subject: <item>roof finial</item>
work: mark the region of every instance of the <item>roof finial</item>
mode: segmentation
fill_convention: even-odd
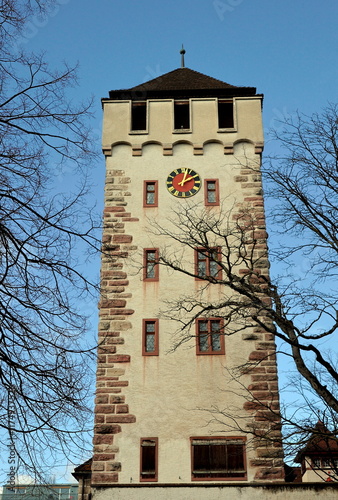
[[[185,66],[184,55],[186,51],[185,50],[183,46],[183,43],[182,45],[182,49],[180,50],[181,58],[181,68],[184,68]]]

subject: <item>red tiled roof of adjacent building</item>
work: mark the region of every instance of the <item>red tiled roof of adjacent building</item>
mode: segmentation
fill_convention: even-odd
[[[316,425],[312,434],[304,448],[298,451],[297,456],[296,454],[295,462],[300,463],[304,456],[310,456],[315,457],[316,455],[320,456],[327,455],[333,455],[338,456],[338,438],[334,434],[330,432],[324,424],[320,420]]]

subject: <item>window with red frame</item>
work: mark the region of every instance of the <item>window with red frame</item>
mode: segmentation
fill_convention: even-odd
[[[144,249],[144,268],[143,266],[144,273],[143,278],[147,281],[158,281],[159,277],[159,272],[158,259],[159,255],[158,253],[158,249]]]
[[[224,341],[223,320],[220,318],[209,318],[207,319],[197,319],[196,322],[197,350],[197,354],[224,354],[225,351],[224,346]]]
[[[143,355],[159,355],[159,348],[158,335],[159,331],[158,324],[158,319],[144,319],[143,322]]]
[[[200,248],[195,249],[195,269],[196,279],[201,279],[207,277],[212,277],[216,279],[221,279],[221,268],[219,264],[221,260],[221,250],[218,246],[210,249]]]
[[[157,481],[157,466],[158,444],[158,438],[152,438],[141,438],[140,449],[140,481]]]
[[[154,180],[155,181],[144,181],[144,198],[143,203],[144,207],[157,207],[158,205],[158,181]]]
[[[245,438],[228,438],[191,438],[192,474],[192,480],[242,480],[246,479],[246,475]]]
[[[218,179],[205,179],[204,183],[205,203],[206,206],[215,206],[219,205],[219,184]]]

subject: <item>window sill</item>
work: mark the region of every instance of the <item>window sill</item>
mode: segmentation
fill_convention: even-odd
[[[200,356],[198,355],[204,356],[209,355],[214,356],[225,355],[225,351],[224,350],[222,351],[214,351],[208,352],[198,351],[197,350],[196,355]]]
[[[217,130],[217,133],[233,133],[237,132],[237,129],[235,128],[222,128]]]
[[[192,130],[190,129],[174,129],[173,132],[173,134],[191,134],[192,132]]]
[[[202,478],[192,477],[192,481],[194,482],[205,481],[221,481],[225,482],[238,481],[247,481],[247,476],[244,476],[240,477],[222,477],[224,478],[214,477]]]

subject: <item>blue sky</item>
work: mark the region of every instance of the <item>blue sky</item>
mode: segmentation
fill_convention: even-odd
[[[304,2],[287,0],[188,0],[165,2],[150,0],[57,0],[57,5],[43,21],[32,18],[25,42],[26,47],[35,50],[45,50],[47,58],[55,66],[64,60],[73,63],[79,62],[80,87],[78,91],[82,98],[92,93],[96,99],[97,123],[99,129],[101,115],[100,98],[107,96],[109,89],[127,88],[172,70],[180,66],[179,51],[183,42],[186,50],[186,66],[234,85],[256,86],[258,92],[265,94],[264,111],[265,127],[269,127],[281,114],[292,113],[297,109],[307,113],[321,109],[329,101],[335,101],[337,97],[338,66],[337,61],[338,29],[338,3],[331,1],[308,0]]]
[[[107,97],[110,89],[128,88],[172,70],[180,66],[180,49],[183,42],[186,52],[186,66],[234,85],[255,86],[258,92],[264,94],[264,124],[267,140],[269,127],[276,126],[283,115],[292,115],[297,109],[307,114],[320,110],[329,102],[337,101],[338,83],[337,41],[338,2],[331,0],[309,0],[305,2],[286,0],[186,0],[166,2],[151,0],[56,0],[56,5],[43,19],[31,18],[22,39],[17,41],[29,50],[46,52],[46,58],[54,68],[64,60],[71,64],[79,63],[79,86],[73,98],[85,99],[92,94],[95,99],[93,129],[97,139],[97,147],[100,148],[101,118],[100,97]],[[93,193],[101,210],[103,198],[104,157],[92,173],[96,184]],[[96,304],[93,304],[93,330],[95,335]],[[59,174],[55,182],[64,182]],[[98,273],[98,264],[92,271]]]

